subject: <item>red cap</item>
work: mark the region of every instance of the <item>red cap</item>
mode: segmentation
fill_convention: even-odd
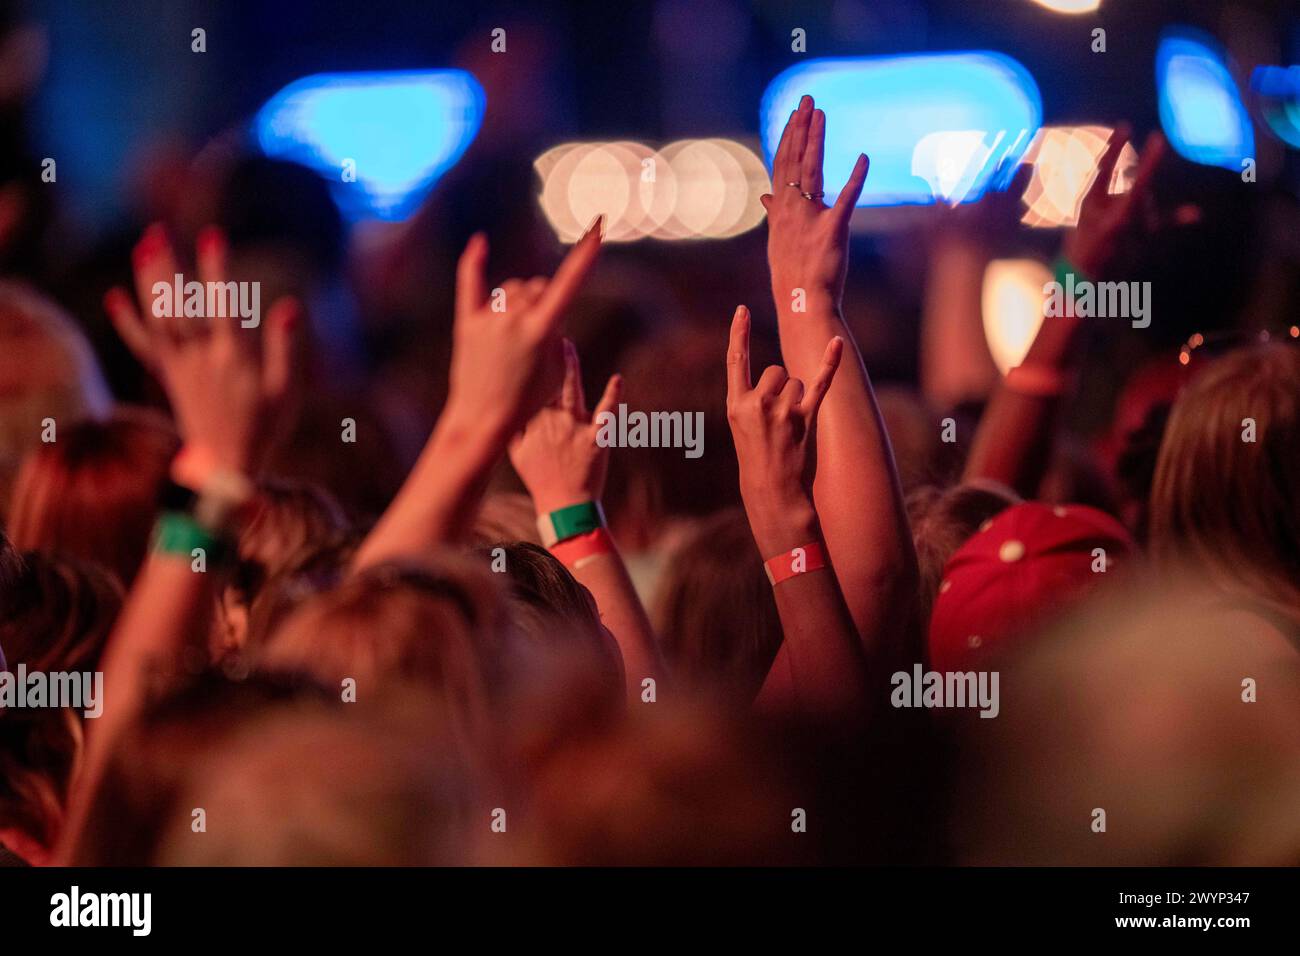
[[[1116,559],[1127,557],[1135,547],[1127,531],[1116,519],[1097,509],[1081,505],[1047,505],[1036,501],[1013,505],[987,521],[947,562],[930,621],[928,646],[931,668],[938,671],[975,669],[991,648],[1004,646],[1047,614],[1082,596],[1112,572]]]

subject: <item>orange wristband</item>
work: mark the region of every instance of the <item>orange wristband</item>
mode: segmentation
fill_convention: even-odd
[[[598,528],[592,531],[551,545],[550,552],[567,567],[572,571],[576,571],[600,555],[615,553],[614,541],[605,528]]]
[[[770,583],[774,586],[800,574],[827,568],[827,562],[824,550],[819,540],[812,542],[777,555],[765,561],[764,566]]]

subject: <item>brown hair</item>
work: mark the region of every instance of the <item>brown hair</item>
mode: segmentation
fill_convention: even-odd
[[[485,545],[474,552],[487,568],[496,559],[502,560],[511,628],[511,646],[505,662],[512,682],[528,677],[553,678],[552,666],[587,668],[614,701],[622,701],[624,680],[621,652],[604,627],[593,596],[556,557],[534,543],[522,542]]]
[[[920,594],[920,620],[927,626],[942,579],[944,567],[952,556],[985,522],[1021,500],[1014,492],[992,483],[965,483],[942,489],[931,485],[918,488],[907,496],[906,507],[917,557]]]
[[[107,422],[83,421],[59,430],[56,441],[42,446],[30,453],[19,471],[10,511],[9,530],[16,548],[57,553],[103,564],[128,586],[143,562],[171,462],[181,444],[175,430],[163,416],[144,410],[120,412]]]
[[[22,663],[31,672],[94,671],[122,602],[122,592],[113,577],[101,568],[31,552],[26,556],[0,598],[4,613],[0,620],[0,643],[7,651],[10,669]],[[82,717],[71,708],[0,709],[0,829],[17,828],[40,846],[52,849],[62,825],[68,792],[82,748]]]
[[[241,530],[236,546],[237,560],[233,573],[218,602],[213,647],[214,658],[224,660],[240,653],[248,642],[252,611],[267,583],[282,581],[326,550],[339,547],[349,540],[351,526],[341,506],[327,491],[309,483],[273,479],[259,482],[257,496],[248,521]]]
[[[344,679],[354,679],[358,698],[394,680],[416,681],[433,687],[447,703],[447,718],[463,740],[479,740],[488,727],[489,700],[499,688],[506,631],[501,592],[487,569],[459,554],[447,552],[425,562],[394,562],[367,568],[343,580],[336,588],[307,599],[273,632],[255,660],[260,670],[301,672],[336,688]]]
[[[1300,622],[1300,501],[1295,493],[1300,484],[1300,349],[1276,344],[1244,349],[1221,358],[1203,372],[1175,402],[1157,460],[1150,505],[1150,545],[1153,557],[1164,564],[1181,557],[1204,575],[1208,584],[1225,595],[1263,606],[1295,622]],[[1253,422],[1253,442],[1242,437]]]
[[[743,509],[733,507],[709,519],[670,557],[655,609],[656,632],[662,635],[664,653],[676,676],[699,690],[712,689],[737,702],[749,703],[757,696],[783,638],[775,601]]]

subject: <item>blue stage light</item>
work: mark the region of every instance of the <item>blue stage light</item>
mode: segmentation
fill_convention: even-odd
[[[1254,135],[1253,128],[1221,49],[1213,39],[1198,32],[1180,28],[1164,31],[1157,50],[1156,76],[1160,120],[1169,142],[1180,155],[1194,162],[1241,171],[1243,160],[1254,157]]]
[[[1250,87],[1259,97],[1261,114],[1272,131],[1291,147],[1300,149],[1300,66],[1295,65],[1285,68],[1278,66],[1258,66],[1251,75]]]
[[[435,182],[458,161],[476,135],[484,114],[485,95],[476,78],[464,71],[454,69],[412,72],[369,72],[318,74],[299,79],[280,90],[262,107],[255,120],[256,137],[264,154],[303,163],[329,180],[344,211],[354,218],[369,215],[392,220],[409,216]]]
[[[769,167],[787,119],[803,94],[809,94],[828,117],[824,167],[826,202],[831,202],[848,177],[859,153],[865,152],[870,158],[870,172],[858,206],[876,206],[971,201],[979,198],[1000,166],[1009,176],[1041,123],[1041,97],[1033,78],[1021,64],[1003,54],[985,51],[868,58],[818,59],[786,69],[769,84],[763,98],[760,118],[763,144]]]

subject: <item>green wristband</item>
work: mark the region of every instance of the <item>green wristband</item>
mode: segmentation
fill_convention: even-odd
[[[1057,258],[1054,264],[1054,280],[1061,287],[1062,291],[1071,290],[1080,282],[1090,282],[1089,278],[1079,269],[1063,256]]]
[[[180,512],[164,512],[159,518],[155,526],[152,545],[152,549],[155,553],[181,556],[187,559],[192,558],[194,548],[200,548],[214,561],[222,561],[228,552],[227,543],[203,527],[190,516]]]
[[[538,529],[545,547],[550,548],[555,544],[605,527],[605,517],[598,501],[587,501],[562,508],[538,519]]]

